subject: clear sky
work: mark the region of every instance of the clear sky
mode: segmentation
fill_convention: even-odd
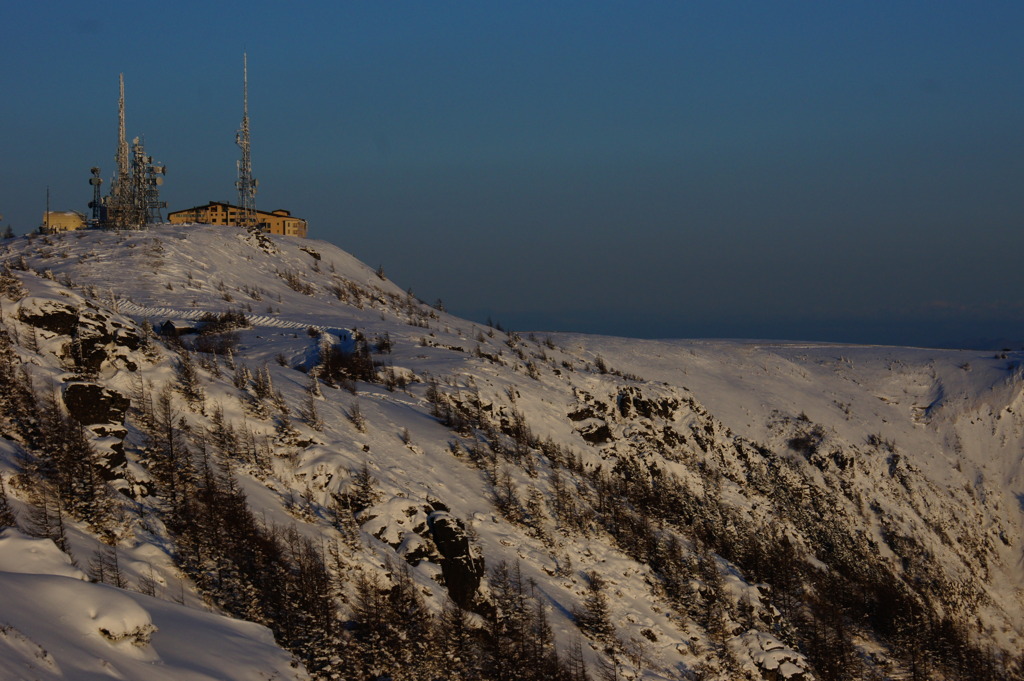
[[[39,226],[49,185],[52,208],[87,210],[89,167],[99,165],[108,183],[115,153],[118,72],[126,75],[128,136],[144,136],[147,151],[169,167],[163,195],[173,211],[213,200],[235,201],[235,132],[241,120],[241,53],[248,51],[254,175],[260,180],[258,208],[286,208],[310,221],[311,235],[337,243],[429,302],[441,298],[451,312],[524,330],[566,330],[648,337],[745,337],[935,345],[1024,342],[1024,2],[1009,2],[666,2],[527,2],[262,2],[7,2],[1,10],[0,213],[18,234]]]

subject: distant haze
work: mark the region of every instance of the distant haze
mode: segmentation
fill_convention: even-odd
[[[520,329],[565,330],[647,337],[756,337],[894,344],[994,347],[1024,342],[1024,47],[1024,5],[1018,2],[784,3],[596,2],[539,3],[166,3],[125,6],[63,2],[14,4],[4,9],[4,133],[0,139],[0,212],[18,234],[39,226],[48,185],[53,208],[87,210],[89,167],[99,165],[109,183],[116,143],[117,73],[126,73],[128,137],[144,136],[148,152],[169,167],[164,195],[173,211],[214,200],[235,201],[235,131],[241,119],[241,52],[248,50],[254,174],[260,181],[258,208],[286,208],[310,221],[310,235],[337,243],[431,303],[441,298],[451,312]]]

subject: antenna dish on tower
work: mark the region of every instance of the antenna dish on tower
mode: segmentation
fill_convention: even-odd
[[[130,148],[127,139],[125,120],[125,102],[124,77],[121,73],[119,77],[118,134],[118,144],[115,158],[117,165],[108,196],[101,200],[98,189],[103,180],[99,177],[100,168],[93,167],[90,183],[94,188],[94,198],[90,205],[93,210],[93,223],[115,229],[142,229],[147,224],[162,222],[162,210],[167,204],[160,201],[158,186],[162,184],[165,166],[153,164],[153,159],[145,153],[141,137],[135,137]]]

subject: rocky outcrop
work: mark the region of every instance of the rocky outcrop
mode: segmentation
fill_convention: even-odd
[[[78,368],[89,373],[97,373],[105,362],[119,361],[121,365],[133,372],[138,367],[129,359],[127,351],[140,349],[141,345],[140,335],[135,328],[114,318],[109,314],[86,304],[77,307],[69,303],[51,300],[34,300],[20,306],[18,317],[21,322],[68,339],[64,352],[64,358],[71,361]]]
[[[414,567],[424,561],[440,566],[441,574],[435,578],[443,582],[452,600],[464,608],[474,603],[485,569],[485,562],[471,542],[471,535],[462,521],[451,515],[447,505],[436,499],[421,504],[404,498],[396,497],[377,504],[358,513],[357,518],[365,531],[390,546]]]
[[[80,314],[74,337],[79,353],[75,360],[82,368],[93,372],[98,371],[104,362],[119,358],[125,359],[128,370],[135,370],[134,363],[129,361],[124,350],[137,350],[141,345],[141,339],[135,329],[114,319],[97,310],[86,309]]]
[[[23,304],[19,311],[19,320],[36,328],[46,330],[61,335],[73,336],[78,324],[79,316],[78,309],[70,305],[56,301],[47,300],[31,305]]]
[[[473,601],[485,570],[484,559],[476,556],[469,540],[469,536],[462,521],[445,511],[435,511],[428,516],[428,523],[434,543],[443,557],[440,564],[449,595],[460,607],[467,608]]]
[[[92,444],[97,451],[103,476],[109,481],[123,479],[127,463],[124,448],[124,441],[127,435],[127,430],[123,425],[131,401],[121,393],[94,383],[75,382],[64,385],[63,400],[69,414],[86,428],[92,435]]]
[[[77,421],[86,426],[101,424],[123,424],[130,402],[128,398],[118,392],[97,384],[80,382],[64,385],[63,395],[64,403],[69,412]]]

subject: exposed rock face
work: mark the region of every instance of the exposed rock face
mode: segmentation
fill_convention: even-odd
[[[63,395],[64,401],[69,413],[83,425],[88,426],[99,424],[123,424],[130,402],[125,396],[115,391],[97,384],[89,383],[71,383],[64,386]]]
[[[55,301],[47,301],[33,306],[22,306],[19,312],[19,319],[26,324],[62,335],[73,335],[77,326],[79,317],[78,310],[73,306]]]
[[[102,473],[105,479],[112,481],[123,479],[127,461],[124,450],[124,440],[127,435],[127,430],[123,425],[131,401],[118,392],[94,383],[75,382],[64,385],[63,396],[64,402],[69,414],[94,435],[93,444],[100,458]]]
[[[664,419],[670,419],[679,407],[681,402],[677,399],[667,397],[653,398],[645,397],[638,387],[630,386],[621,389],[616,397],[617,407],[622,418],[627,419],[637,416],[649,419],[659,418]]]
[[[434,543],[444,558],[440,562],[442,571],[449,594],[453,601],[463,608],[469,607],[476,593],[485,570],[484,560],[474,555],[465,527],[461,521],[444,511],[436,511],[427,518]]]
[[[75,332],[75,341],[80,354],[75,360],[84,368],[94,372],[99,370],[102,364],[118,355],[117,346],[131,350],[137,350],[141,344],[140,338],[135,330],[97,311],[88,309],[81,312]]]
[[[99,371],[103,363],[120,359],[126,368],[133,371],[138,367],[127,358],[126,350],[137,350],[141,345],[140,336],[135,329],[98,310],[86,306],[81,308],[70,304],[57,301],[48,300],[22,306],[19,311],[19,319],[29,325],[65,337],[70,341],[65,352],[77,367],[92,373]]]
[[[577,427],[578,431],[587,442],[593,444],[600,444],[612,441],[614,439],[607,423],[601,420],[595,420],[594,422],[585,424]]]
[[[447,505],[434,499],[424,505],[397,497],[377,504],[359,513],[357,517],[364,530],[393,548],[414,567],[423,561],[438,565],[445,585],[452,600],[464,608],[473,604],[485,570],[485,563],[471,543],[470,536],[461,520],[451,515]]]

